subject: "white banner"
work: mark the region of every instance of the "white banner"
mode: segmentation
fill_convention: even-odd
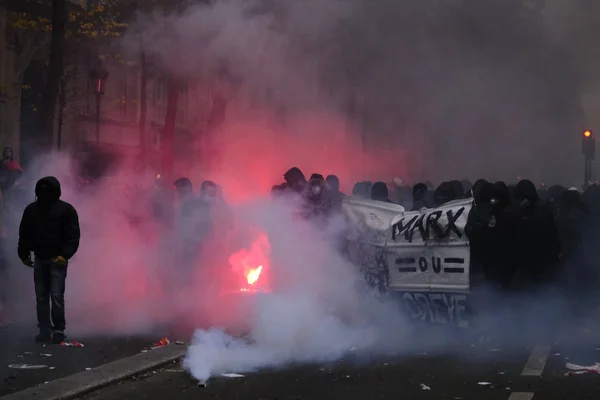
[[[359,265],[364,273],[368,284],[377,287],[381,290],[431,292],[469,292],[469,276],[470,254],[469,242],[464,230],[472,204],[470,199],[451,202],[438,208],[412,212],[406,212],[398,205],[349,197],[343,201],[343,210],[352,225],[347,236],[349,258]]]

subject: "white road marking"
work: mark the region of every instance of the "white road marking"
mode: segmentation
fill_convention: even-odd
[[[543,371],[551,349],[551,346],[535,346],[532,350],[532,352],[521,374],[523,376],[541,376]]]
[[[509,396],[508,400],[529,400],[533,399],[534,395],[534,393],[530,392],[514,392]]]

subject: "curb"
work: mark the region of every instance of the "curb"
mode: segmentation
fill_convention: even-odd
[[[171,344],[154,350],[128,357],[81,372],[61,378],[39,386],[33,387],[11,394],[0,397],[0,400],[68,400],[76,398],[110,385],[114,383],[145,372],[155,369],[179,359],[187,353],[187,346]]]

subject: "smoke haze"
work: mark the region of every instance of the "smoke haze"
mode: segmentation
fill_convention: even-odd
[[[479,178],[514,180],[518,176],[527,176],[537,181],[571,182],[576,178],[579,165],[571,160],[579,154],[579,132],[585,121],[581,106],[585,60],[572,47],[573,25],[559,18],[556,4],[548,4],[542,13],[535,9],[542,4],[517,1],[407,1],[399,2],[337,1],[222,1],[189,9],[183,15],[167,18],[163,26],[147,30],[145,46],[163,68],[187,76],[206,74],[224,65],[242,82],[236,101],[235,123],[249,126],[257,145],[275,143],[283,139],[296,144],[293,154],[283,146],[280,157],[290,161],[324,145],[352,159],[365,148],[368,158],[366,165],[390,177],[421,179]],[[254,128],[256,112],[279,120],[278,129]],[[298,123],[308,117],[321,134],[316,140],[309,134],[305,137]],[[396,150],[395,165],[379,156],[383,148]],[[251,163],[252,154],[242,160],[225,157],[220,164]],[[227,149],[236,149],[240,134],[227,139]],[[343,132],[346,140],[330,141],[329,137]],[[332,132],[330,120],[343,121]],[[369,177],[367,172],[353,180]],[[257,129],[265,131],[261,136],[254,133]],[[165,25],[172,34],[165,37]]]

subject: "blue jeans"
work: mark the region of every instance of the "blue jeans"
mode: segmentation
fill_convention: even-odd
[[[41,260],[36,257],[34,265],[34,278],[38,326],[41,332],[48,332],[52,331],[59,332],[63,332],[65,328],[65,306],[64,299],[65,285],[67,273],[67,266],[56,266],[51,260]]]

